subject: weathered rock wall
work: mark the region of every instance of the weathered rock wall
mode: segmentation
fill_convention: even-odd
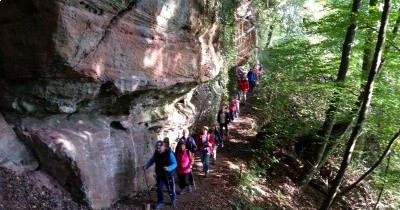
[[[177,138],[183,128],[192,125],[198,118],[204,100],[198,98],[198,91],[204,88],[220,88],[217,81],[210,82],[220,71],[222,64],[218,40],[219,26],[201,12],[201,4],[195,0],[135,0],[131,1],[51,0],[2,0],[0,6],[0,109],[7,121],[1,124],[16,127],[17,134],[34,153],[42,169],[54,177],[78,199],[87,201],[91,207],[96,209],[108,207],[134,190],[144,189],[142,164],[152,155],[154,142],[165,137]],[[30,152],[19,143],[21,150]]]

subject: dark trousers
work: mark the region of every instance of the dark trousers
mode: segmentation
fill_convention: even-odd
[[[168,177],[161,177],[157,176],[157,199],[158,199],[157,203],[163,203],[164,200],[163,195],[163,189],[164,185],[167,187],[170,198],[172,202],[176,200],[175,183],[174,176],[170,175],[166,176]]]
[[[182,189],[186,187],[187,186],[189,186],[190,182],[190,174],[192,173],[182,174],[178,173],[178,179],[179,187]]]
[[[219,123],[220,127],[220,132],[222,136],[223,134],[223,129],[224,127],[227,135],[228,133],[228,123]]]

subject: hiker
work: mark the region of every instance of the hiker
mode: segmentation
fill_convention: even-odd
[[[184,130],[183,128],[183,136],[178,140],[178,144],[182,143],[185,144],[186,149],[190,151],[194,157],[197,151],[197,146],[195,140],[190,136],[189,129],[185,128]],[[189,178],[189,185],[194,187],[194,189],[196,189],[193,174],[191,170],[190,169]]]
[[[230,121],[228,120],[230,119],[229,116],[228,112],[227,112],[225,107],[222,107],[219,111],[218,113],[217,120],[219,124],[220,128],[220,132],[223,136],[223,128],[225,128],[226,135],[228,135],[228,125]]]
[[[240,105],[240,99],[239,101],[238,97],[235,96],[232,101],[233,104],[235,104],[235,108],[236,107],[234,115],[235,115],[235,118],[238,118],[239,116],[240,109],[239,111]]]
[[[212,163],[215,164],[217,151],[217,148],[222,148],[224,147],[223,136],[220,132],[218,128],[218,124],[216,122],[212,127],[211,132],[210,132],[212,137],[214,140],[215,144],[213,148],[212,157]]]
[[[242,79],[246,78],[246,73],[243,66],[238,66],[236,72],[237,79],[238,81]]]
[[[256,71],[255,72],[257,76],[257,82],[259,82],[261,78],[262,66],[262,65],[258,60],[257,63],[255,67],[256,67]]]
[[[192,192],[192,189],[189,181],[191,169],[193,165],[194,161],[194,157],[193,155],[190,151],[186,149],[186,145],[182,143],[179,143],[176,149],[176,153],[175,154],[177,161],[177,167],[178,181],[180,189],[179,193],[177,194],[183,194],[185,193],[185,189],[189,189],[186,191]]]
[[[197,146],[195,140],[190,136],[189,129],[185,128],[184,130],[183,128],[183,135],[178,141],[178,143],[184,143],[186,145],[186,149],[187,149],[195,155],[197,151]]]
[[[253,69],[251,69],[247,74],[248,81],[249,83],[250,91],[252,92],[254,89],[256,85],[257,77],[257,76]]]
[[[246,94],[249,88],[248,80],[246,71],[245,71],[243,66],[239,66],[236,71],[237,80],[238,88],[238,96],[241,101],[243,98],[243,101],[246,100]]]
[[[213,151],[214,143],[214,139],[213,139],[211,134],[209,133],[208,132],[208,127],[206,126],[204,126],[202,130],[202,134],[199,137],[197,141],[198,150],[201,154],[201,161],[203,165],[203,171],[205,175],[205,177],[208,177],[209,175],[209,161],[211,154]]]
[[[177,166],[176,158],[170,150],[166,149],[165,145],[163,141],[157,141],[155,151],[152,157],[146,164],[143,169],[147,169],[155,163],[155,168],[157,188],[157,200],[156,209],[161,209],[164,205],[163,200],[163,189],[164,185],[166,185],[172,204],[175,209],[176,205],[176,198],[175,187],[174,172]]]
[[[163,140],[165,147],[165,148],[171,150],[169,151],[173,151],[170,145],[170,142],[168,137],[165,137]]]
[[[246,99],[246,95],[249,89],[249,82],[247,77],[244,79],[239,80],[238,84],[239,88],[239,100],[243,101],[243,103]]]
[[[230,121],[234,121],[236,108],[236,104],[232,102],[229,107],[229,117]]]

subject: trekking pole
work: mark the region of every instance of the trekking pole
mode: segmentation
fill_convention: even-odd
[[[198,190],[197,189],[194,177],[193,173],[192,172],[192,168],[190,171],[190,175],[192,183],[193,183],[194,191]]]
[[[144,175],[145,182],[147,189],[147,201],[149,201],[145,204],[145,208],[146,210],[150,209],[150,192],[147,178],[146,173],[144,168],[143,167]]]
[[[173,194],[172,190],[174,189],[170,189],[170,183],[171,183],[170,181],[168,172],[166,170],[165,175],[167,182],[167,188],[171,202],[172,202],[173,209],[177,209],[176,208],[173,202],[174,202],[172,199]]]

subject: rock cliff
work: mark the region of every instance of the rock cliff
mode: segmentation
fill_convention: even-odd
[[[144,189],[142,164],[152,155],[154,142],[165,137],[175,140],[184,128],[192,125],[199,113],[199,103],[194,103],[200,89],[219,89],[218,83],[212,80],[219,74],[222,64],[219,46],[219,27],[202,9],[204,2],[193,0],[134,0],[130,1],[52,0],[2,0],[0,4],[0,108],[7,122],[1,119],[0,124],[3,131],[0,137],[12,143],[2,143],[1,149],[14,151],[15,156],[0,157],[2,166],[9,166],[13,163],[34,167],[36,157],[41,169],[52,175],[77,199],[87,201],[91,207],[96,209],[108,207],[134,190]],[[26,149],[16,138],[11,126],[30,149]]]

